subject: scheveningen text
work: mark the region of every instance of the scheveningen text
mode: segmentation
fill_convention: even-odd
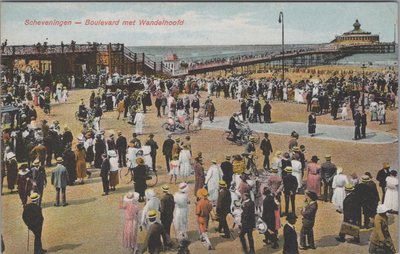
[[[57,19],[51,20],[34,20],[26,19],[24,24],[26,25],[33,26],[60,26],[58,27],[66,26],[70,26],[72,25],[72,21],[62,20],[55,20]]]

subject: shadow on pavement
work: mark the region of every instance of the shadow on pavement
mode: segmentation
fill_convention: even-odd
[[[95,197],[91,198],[83,199],[67,201],[69,204],[70,205],[79,205],[88,203],[93,202],[97,200],[97,198],[93,198]]]
[[[61,250],[73,250],[81,246],[83,244],[81,243],[79,244],[66,244],[55,246],[50,247],[47,251],[50,253],[55,252],[57,252]]]

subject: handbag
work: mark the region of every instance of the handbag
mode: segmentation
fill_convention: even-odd
[[[360,227],[347,222],[342,222],[341,229],[340,228],[340,233],[348,235],[355,237],[359,237],[360,229]]]

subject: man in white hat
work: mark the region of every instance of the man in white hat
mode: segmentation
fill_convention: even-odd
[[[42,212],[42,208],[36,204],[40,197],[37,193],[32,193],[30,197],[32,202],[24,206],[24,208],[22,216],[24,223],[27,225],[28,229],[32,231],[35,237],[34,244],[34,253],[37,254],[43,254],[47,252],[46,250],[42,248],[42,240],[41,242],[42,229],[44,218]]]
[[[57,164],[55,168],[53,169],[52,174],[51,181],[52,185],[56,188],[56,201],[54,205],[58,207],[60,204],[60,189],[62,193],[62,198],[63,206],[67,206],[68,204],[66,201],[66,187],[68,183],[68,174],[66,169],[62,163],[63,163],[63,159],[59,156],[56,160]]]

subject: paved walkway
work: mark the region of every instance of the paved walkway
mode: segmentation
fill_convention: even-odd
[[[351,140],[354,136],[354,127],[346,126],[317,124],[316,133],[313,139],[319,139],[358,143],[379,144],[387,144],[397,142],[398,140],[397,136],[384,132],[374,131],[367,129],[367,135],[366,139],[358,140]],[[255,123],[249,123],[250,128],[255,131],[261,133],[266,132],[270,134],[285,135],[290,135],[294,129],[301,137],[309,137],[307,123],[295,122],[278,122],[276,123],[265,124]],[[208,129],[221,129],[228,130],[229,121],[229,117],[215,117],[213,124],[208,121],[203,122],[203,128]]]

